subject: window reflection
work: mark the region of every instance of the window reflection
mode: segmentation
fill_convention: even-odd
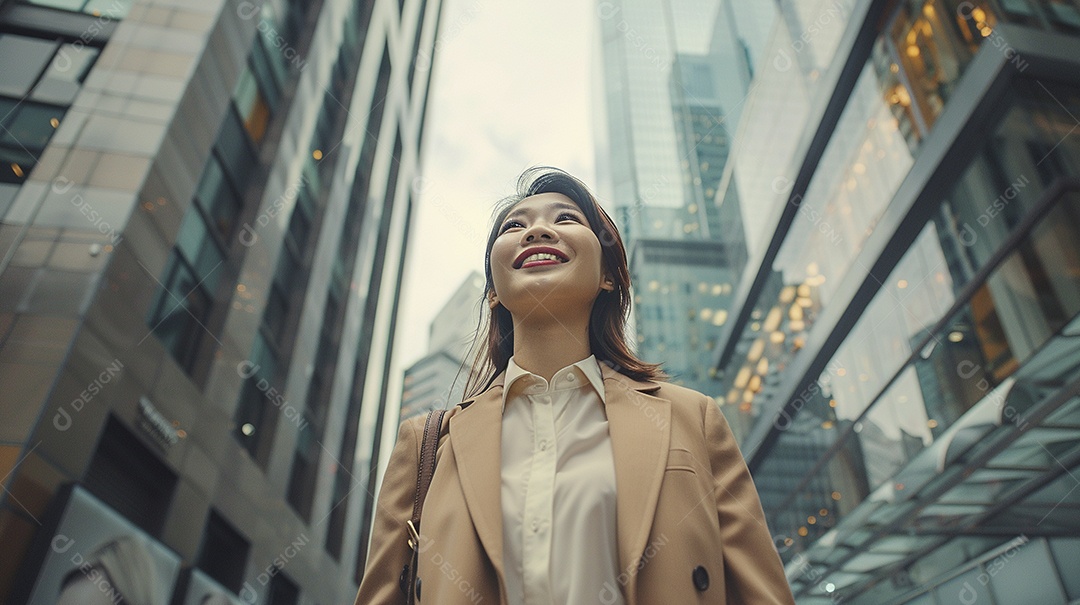
[[[942,6],[937,2],[932,0],[922,3],[912,2],[902,7],[900,14],[891,27],[890,37],[900,65],[914,91],[910,96],[921,119],[923,132],[928,131],[942,111],[947,100],[964,67],[970,58],[970,52],[955,27],[956,21],[948,16],[957,15],[957,6]],[[948,11],[944,16],[942,10]]]
[[[1006,100],[1015,104],[946,200],[881,287],[818,381],[804,392],[819,393],[827,408],[804,396],[800,413],[787,419],[779,437],[755,474],[763,482],[762,498],[772,530],[791,542],[780,547],[796,552],[810,544],[825,525],[806,523],[826,498],[825,485],[836,485],[843,504],[827,510],[835,524],[869,493],[887,483],[919,453],[1018,370],[1080,312],[1080,243],[1074,235],[1080,230],[1080,191],[1068,190],[1056,200],[1042,201],[1057,178],[1075,171],[1079,141],[1061,138],[1066,116],[1080,106],[1080,95],[1051,83],[1025,83]],[[1000,251],[1038,202],[1044,204],[1039,221],[997,265],[952,316],[942,322],[958,294],[967,292],[970,282]],[[1016,183],[1016,170],[1026,170],[1031,179],[1015,196],[999,194]],[[744,366],[757,339],[746,339],[739,349]],[[759,308],[753,318],[760,330],[769,313]],[[838,439],[842,446],[826,457],[825,453]],[[777,285],[768,298],[775,299],[784,286]],[[1079,360],[1062,359],[1061,363],[1075,365]],[[1066,106],[1055,105],[1050,93]]]
[[[76,48],[73,44],[58,45],[55,41],[5,33],[0,35],[0,57],[4,57],[5,67],[0,73],[0,183],[20,184],[27,178],[77,94],[86,75],[99,53],[99,49],[84,46]]]

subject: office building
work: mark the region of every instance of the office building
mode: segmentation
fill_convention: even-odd
[[[727,319],[737,275],[747,260],[738,201],[732,195],[723,206],[715,206],[751,74],[752,52],[739,26],[758,32],[757,21],[768,18],[768,8],[739,8],[726,0],[708,2],[629,0],[598,3],[600,38],[595,63],[601,88],[597,110],[597,163],[601,201],[609,203],[626,241],[634,292],[634,324],[637,352],[645,361],[662,363],[674,382],[717,396],[721,394],[710,362],[719,334]]]
[[[1080,7],[1074,3],[1031,0],[1000,2],[836,0],[806,3],[783,2],[742,114],[721,196],[736,194],[744,217],[748,256],[713,363],[723,389],[722,408],[738,432],[792,586],[799,603],[1065,603],[1080,598],[1072,563],[1080,553],[1080,471],[1080,346],[1080,63]]]
[[[469,371],[475,351],[472,347],[480,323],[486,315],[487,307],[482,304],[485,279],[479,272],[473,270],[455,291],[432,320],[429,330],[429,344],[425,356],[411,365],[404,373],[400,420],[423,414],[435,409],[446,409],[452,407],[462,400]]]
[[[436,0],[299,1],[13,0],[0,3],[0,432],[0,539],[0,602],[55,603],[65,575],[106,545],[142,570],[114,583],[132,602],[197,603],[214,592],[234,603],[351,603],[366,555],[384,413],[391,390],[392,344],[421,140],[441,3]]]

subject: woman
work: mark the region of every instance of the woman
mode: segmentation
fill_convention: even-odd
[[[630,304],[630,281],[624,247],[615,225],[580,181],[556,168],[533,168],[521,175],[517,194],[501,202],[487,242],[485,299],[491,311],[466,391],[471,395],[447,413],[435,471],[423,511],[418,572],[421,602],[527,604],[792,603],[792,597],[749,473],[725,420],[711,397],[667,382],[659,367],[636,359],[622,336]],[[406,522],[411,516],[424,416],[403,422],[382,484],[366,571],[356,599],[356,605],[402,603],[399,576],[408,556]]]

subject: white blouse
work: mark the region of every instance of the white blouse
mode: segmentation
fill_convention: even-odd
[[[546,605],[572,603],[625,603],[617,581],[618,571],[615,471],[606,413],[602,372],[593,355],[556,372],[550,384],[542,377],[520,368],[511,357],[504,377],[502,437],[502,463],[503,555],[509,602],[530,605]]]

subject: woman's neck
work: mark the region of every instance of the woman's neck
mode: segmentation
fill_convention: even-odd
[[[588,332],[588,319],[574,322],[565,318],[539,317],[530,317],[523,321],[514,320],[514,361],[520,367],[550,381],[558,370],[588,357],[591,353]]]

